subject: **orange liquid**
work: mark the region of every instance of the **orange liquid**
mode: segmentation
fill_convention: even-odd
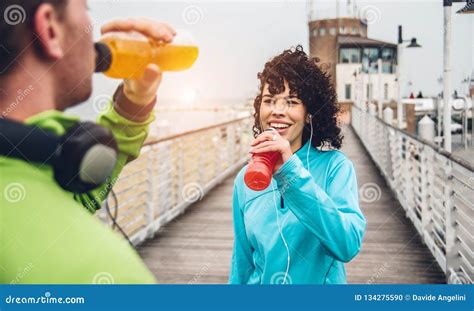
[[[194,63],[198,56],[199,50],[197,46],[187,45],[161,44],[148,40],[121,38],[112,38],[105,38],[101,41],[108,45],[112,54],[112,62],[111,66],[104,74],[113,78],[126,78],[135,79],[141,77],[146,66],[151,63],[157,64],[161,71],[177,71],[189,69]]]

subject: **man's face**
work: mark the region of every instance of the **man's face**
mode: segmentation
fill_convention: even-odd
[[[52,69],[55,75],[55,81],[57,92],[57,109],[62,110],[78,104],[88,99],[92,92],[92,75],[94,71],[95,61],[95,51],[93,46],[92,33],[92,26],[90,18],[88,14],[87,0],[69,0],[64,12],[63,20],[61,20],[62,34],[62,47],[65,55],[53,65]]]

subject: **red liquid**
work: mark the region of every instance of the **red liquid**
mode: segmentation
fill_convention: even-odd
[[[246,172],[244,176],[244,181],[247,186],[251,189],[256,191],[260,191],[266,189],[270,185],[272,177],[274,167],[276,163],[280,156],[279,152],[266,152],[268,153],[255,154],[252,158],[253,162],[248,165]]]

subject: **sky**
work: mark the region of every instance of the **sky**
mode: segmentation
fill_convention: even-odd
[[[200,102],[211,99],[243,99],[255,96],[258,87],[257,74],[268,60],[285,49],[300,44],[308,51],[308,2],[291,0],[283,1],[173,1],[151,0],[146,1],[128,0],[89,0],[90,13],[95,27],[93,36],[98,40],[100,25],[111,19],[144,16],[167,22],[177,29],[191,33],[200,50],[199,58],[191,70],[175,73],[166,73],[158,95],[164,101],[173,103]],[[380,1],[357,1],[359,11],[370,19],[368,36],[372,38],[395,43],[397,39],[397,25],[403,25],[404,39],[416,38],[423,48],[417,49],[404,49],[403,58],[402,77],[406,84],[411,80],[413,92],[422,91],[425,96],[438,94],[442,88],[437,79],[442,75],[443,57],[443,13],[442,0],[388,0]],[[454,14],[463,4],[454,4],[452,18],[453,23],[452,52],[453,88],[461,91],[461,80],[470,75],[474,67],[474,15],[464,15]],[[111,94],[119,81],[96,74],[94,78],[94,93],[90,101],[106,94]],[[313,15],[317,17],[336,17],[336,0],[314,0],[313,5]],[[342,9],[347,1],[340,1]],[[410,89],[405,85],[405,94]]]

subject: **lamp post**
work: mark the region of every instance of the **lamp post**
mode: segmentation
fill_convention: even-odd
[[[402,128],[403,124],[403,119],[402,114],[403,116],[402,95],[401,87],[402,85],[401,80],[401,76],[400,72],[402,61],[401,63],[402,58],[403,44],[405,42],[411,42],[406,48],[417,48],[422,46],[417,43],[416,37],[409,40],[403,40],[402,30],[402,26],[400,24],[398,27],[398,32],[397,55],[397,68],[396,72],[397,88],[397,124],[398,128]]]
[[[443,0],[444,16],[444,38],[443,43],[444,47],[443,74],[443,121],[444,143],[444,149],[449,152],[452,152],[451,125],[451,106],[450,101],[452,84],[451,79],[451,37],[452,25],[451,21],[452,3],[455,2],[465,2],[465,0]],[[462,14],[470,14],[474,13],[474,0],[468,0],[464,8],[460,9],[457,13]]]

